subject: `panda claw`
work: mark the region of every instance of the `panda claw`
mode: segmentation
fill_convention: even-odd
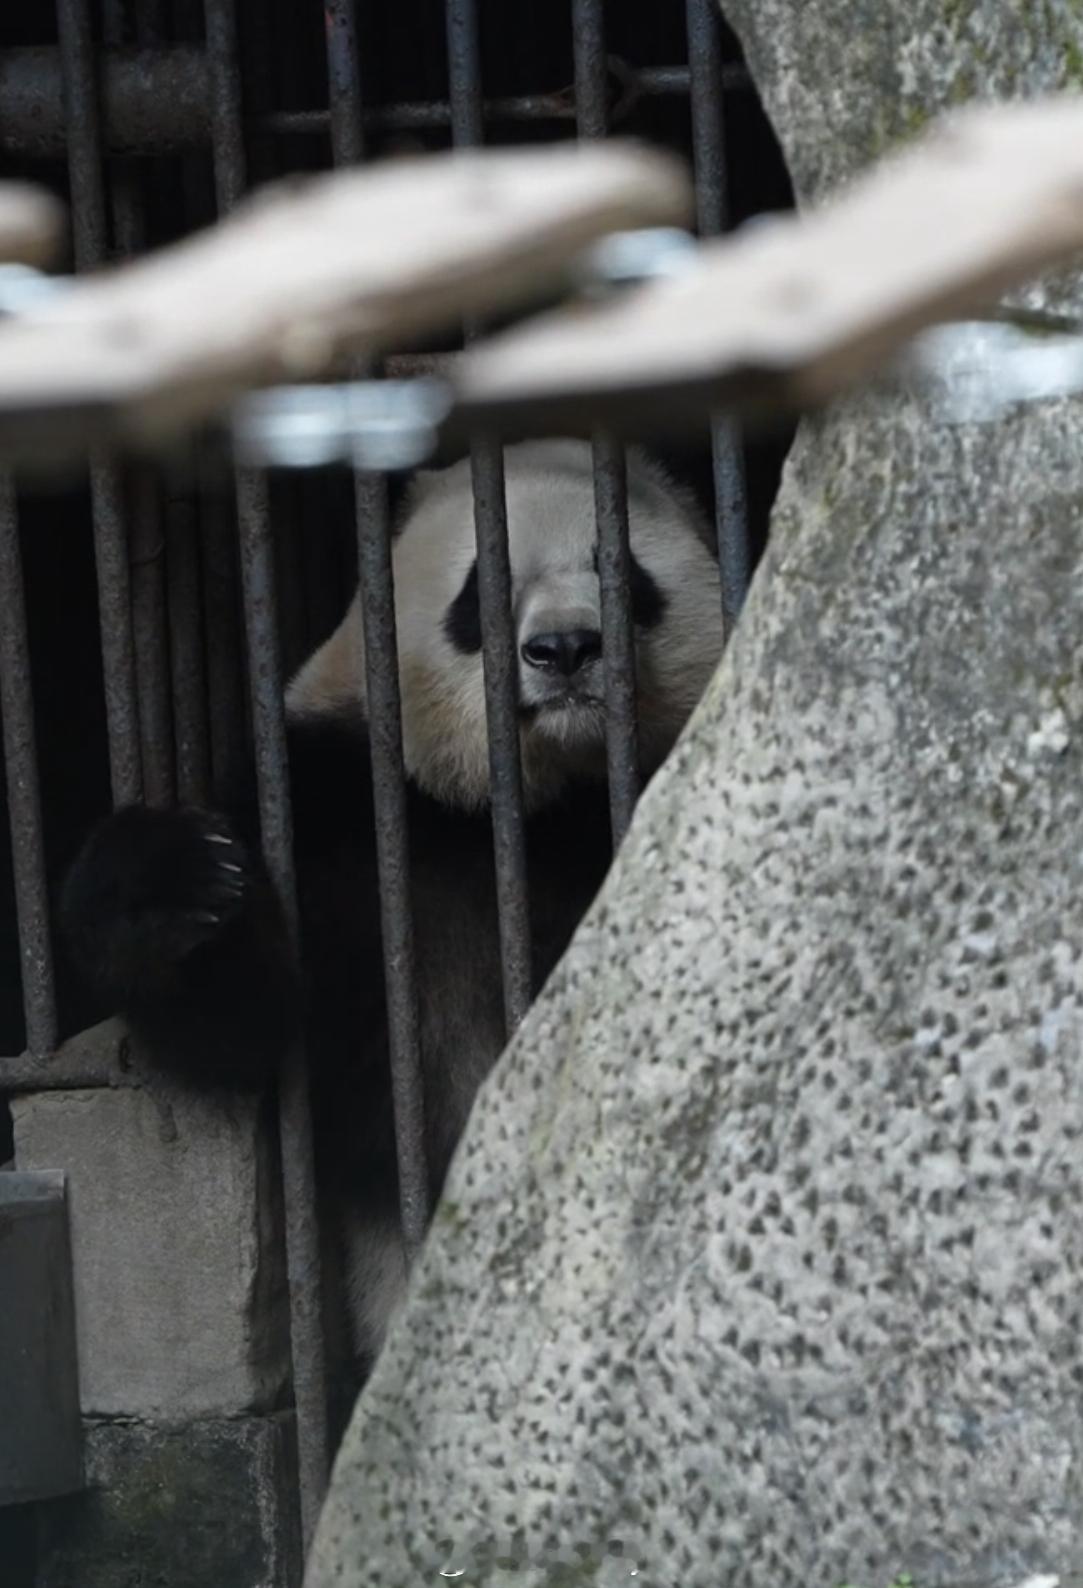
[[[227,845],[232,845],[233,841],[229,836],[214,832],[210,832],[205,835],[210,842]]]
[[[198,924],[217,925],[221,924],[221,917],[213,912],[204,910],[190,912],[189,918]]]
[[[243,869],[240,865],[233,862],[222,860],[217,863],[219,870],[238,874],[242,873]]]

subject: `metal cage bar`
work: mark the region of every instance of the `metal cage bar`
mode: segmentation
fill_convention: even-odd
[[[176,788],[175,751],[168,642],[165,537],[159,481],[154,469],[143,464],[129,470],[130,560],[130,593],[144,801],[150,806],[165,807],[172,803]],[[127,258],[141,253],[146,245],[144,173],[130,160],[111,170],[109,184],[117,252]],[[105,48],[121,45],[124,35],[124,0],[104,0],[103,27]],[[157,3],[149,0],[136,19],[140,37],[146,42],[159,42]],[[104,122],[104,106],[98,112]]]
[[[111,783],[115,805],[137,802],[142,796],[142,771],[127,535],[121,477],[115,465],[99,457],[92,461],[90,472],[92,514],[97,575]],[[57,0],[57,18],[62,62],[75,263],[80,271],[103,263],[106,257],[106,211],[100,123],[89,0]]]
[[[512,596],[502,447],[490,437],[478,437],[471,448],[471,470],[474,495],[478,577],[490,766],[490,785],[505,1020],[509,1035],[518,1027],[530,1005],[532,990],[532,957],[518,709],[517,653],[512,615]],[[484,137],[480,47],[476,0],[447,0],[447,42],[453,144],[458,147],[476,146]]]
[[[614,848],[618,847],[631,821],[641,787],[638,748],[635,639],[630,596],[630,557],[626,460],[623,448],[608,436],[598,436],[593,445],[595,511],[598,536],[598,568],[601,603],[602,639],[606,700],[606,743],[611,829]]]
[[[143,42],[121,50],[104,49],[98,55],[104,149],[111,154],[164,154],[203,147],[212,139],[206,52],[190,44],[164,44],[149,47]],[[0,148],[13,155],[47,156],[64,153],[65,139],[59,54],[51,46],[28,46],[0,51],[0,101],[4,103]],[[483,100],[483,120],[489,125],[565,124],[575,120],[573,96],[563,89]],[[452,105],[446,98],[363,107],[362,124],[365,132],[379,134],[444,130],[452,125]],[[689,69],[683,66],[636,67],[623,59],[610,58],[628,112],[643,99],[685,96],[689,90]],[[275,111],[249,120],[254,132],[325,137],[336,109],[332,106]],[[751,84],[744,66],[726,63],[722,70],[725,89],[746,90]]]
[[[611,827],[614,848],[618,847],[629,825],[640,789],[638,745],[635,642],[630,593],[630,556],[626,461],[623,449],[610,438],[601,436],[594,438],[593,458],[606,706],[606,741]],[[602,0],[573,0],[572,19],[577,133],[583,141],[604,138],[608,129],[608,70]]]
[[[424,1109],[407,823],[406,788],[388,494],[384,478],[357,472],[354,492],[359,581],[362,603],[370,745],[385,982],[402,1232],[408,1258],[412,1258],[424,1238],[430,1207],[424,1131]],[[331,0],[325,10],[333,162],[338,166],[354,164],[364,158],[361,84],[353,0]]]
[[[694,168],[698,226],[702,236],[716,236],[728,226],[728,189],[723,117],[725,74],[722,57],[721,22],[715,0],[686,0],[686,19],[689,55]],[[751,565],[746,483],[740,427],[730,419],[715,419],[711,426],[712,464],[723,615],[727,634],[731,632],[747,593]]]
[[[211,765],[207,710],[206,664],[201,621],[198,527],[195,505],[190,499],[178,497],[168,500],[165,509],[169,646],[177,799],[184,804],[205,805],[211,798]]]
[[[130,577],[139,710],[144,799],[149,806],[168,807],[174,796],[173,722],[170,704],[170,669],[166,617],[167,606],[165,544],[157,482],[149,470],[139,469],[133,482],[137,502],[133,515]]]
[[[322,1314],[321,1259],[317,1219],[312,1126],[306,1059],[297,1044],[284,1058],[279,1077],[279,1105],[293,1378],[297,1426],[302,1538],[307,1551],[326,1484],[329,1464],[326,1353]],[[249,469],[237,470],[236,493],[262,849],[296,943],[298,919],[296,881],[292,845],[292,822],[273,548],[266,476]],[[204,0],[206,42],[211,68],[215,182],[220,212],[226,213],[241,198],[246,178],[234,0]]]
[[[47,1056],[56,1045],[57,1013],[45,866],[45,859],[24,586],[15,491],[10,476],[0,472],[0,711],[2,715],[4,758],[20,958],[26,1047],[33,1056]],[[5,1066],[0,1060],[0,1078],[4,1078]]]

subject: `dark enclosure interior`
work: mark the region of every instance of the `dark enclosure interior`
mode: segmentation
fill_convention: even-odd
[[[220,607],[230,580],[210,577],[233,553],[230,496],[212,487],[195,497],[185,481],[132,470],[122,481],[143,726],[145,797],[163,802],[215,786],[244,746],[245,696],[239,614]],[[213,220],[216,212],[201,4],[106,0],[92,8],[107,161],[107,251],[109,259],[163,243]],[[19,515],[49,877],[55,886],[87,826],[109,806],[109,774],[90,500],[84,481],[68,479],[20,494]],[[250,181],[330,166],[327,51],[320,5],[240,5],[237,17]],[[355,8],[366,117],[365,158],[447,147],[451,140],[444,0],[402,0],[397,5],[359,4]],[[572,18],[568,4],[505,5],[484,0],[479,9],[486,142],[517,143],[575,136]],[[280,585],[282,641],[287,672],[332,628],[347,601],[356,559],[350,482],[342,476],[309,475],[272,481],[272,511]],[[69,166],[54,8],[37,0],[11,0],[0,19],[0,151],[5,175],[30,177],[69,199]],[[606,7],[611,133],[639,137],[691,156],[685,8],[652,3]],[[792,201],[777,145],[749,84],[733,37],[724,29],[724,188],[709,197],[728,227]],[[0,1055],[20,1052],[24,1036],[7,821],[3,822],[0,852]],[[751,562],[758,558],[787,437],[745,441]],[[664,457],[710,503],[710,456],[705,433]],[[57,968],[61,1036],[71,1034],[90,1018],[59,961]]]
[[[210,801],[245,753],[251,734],[233,487],[228,477],[193,478],[192,468],[105,467],[95,480],[68,477],[19,491],[16,534],[22,561],[46,870],[51,899],[85,832],[118,795],[116,742],[111,766],[105,654],[128,632],[137,687],[129,730],[137,755],[126,786],[154,804]],[[74,263],[82,267],[156,247],[213,221],[224,198],[216,83],[205,47],[234,11],[221,0],[7,0],[0,14],[0,169],[47,185],[72,205]],[[463,141],[462,104],[449,95],[449,24],[472,10],[443,0],[265,0],[236,0],[246,184],[329,167],[342,87],[327,70],[347,13],[356,25],[365,159],[392,157]],[[663,145],[698,161],[700,228],[715,232],[793,202],[780,154],[728,30],[716,23],[711,0],[641,0],[604,7],[608,131]],[[478,0],[484,142],[523,143],[576,137],[577,18],[593,9],[556,0]],[[357,573],[353,483],[342,471],[273,477],[269,497],[284,668],[288,674],[339,620]],[[106,1013],[86,1006],[60,957],[56,960],[56,1015],[34,1011],[22,983],[6,784],[0,836],[0,1165],[11,1155],[10,1124],[2,1105],[7,1055],[12,1074],[25,1047],[47,1048]],[[743,441],[748,512],[738,530],[743,559],[755,566],[789,436],[779,434]],[[84,100],[65,92],[58,19],[76,32],[90,22],[89,58],[100,116],[103,174]],[[694,135],[688,57],[703,47],[704,28],[717,50],[715,155]],[[711,508],[715,472],[707,426],[662,458]],[[96,220],[82,185],[103,177],[101,213]],[[407,349],[396,374],[421,353],[452,350],[450,340],[441,348]],[[110,554],[127,570],[119,584],[109,576]]]

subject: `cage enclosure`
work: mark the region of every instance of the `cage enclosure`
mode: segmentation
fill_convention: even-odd
[[[321,1495],[338,1419],[355,1388],[322,1293],[301,1053],[284,1080],[278,1129],[259,1105],[220,1118],[201,1102],[144,1088],[122,1027],[89,1002],[55,943],[52,921],[59,885],[87,832],[114,804],[212,805],[253,751],[259,773],[263,849],[286,900],[294,891],[281,699],[284,681],[340,621],[361,571],[370,629],[387,637],[391,607],[387,547],[401,481],[329,471],[287,476],[136,465],[99,457],[82,480],[0,484],[0,651],[6,804],[0,867],[0,1163],[69,1176],[86,1488],[74,1496],[0,1508],[0,1557],[13,1588],[64,1584],[291,1584]],[[621,7],[591,0],[555,5],[439,0],[254,5],[247,0],[10,0],[0,21],[0,143],[6,171],[51,186],[70,206],[72,266],[88,271],[211,224],[250,188],[277,176],[455,146],[633,135],[685,154],[695,170],[699,230],[711,235],[791,201],[781,157],[714,0]],[[735,618],[760,549],[787,436],[751,442],[720,422],[662,459],[696,493],[715,524],[725,617]],[[490,702],[494,835],[504,1007],[513,1027],[532,993],[514,725],[495,685]],[[409,1074],[417,1021],[411,1023],[403,770],[392,736],[376,791],[392,1055]],[[487,664],[499,675],[500,601],[508,595],[501,453],[479,437],[472,459]],[[624,458],[603,441],[594,450],[603,603],[615,645],[629,619]],[[618,840],[636,798],[634,687],[615,678],[607,694],[627,715],[609,726],[613,832]],[[404,350],[385,365],[399,376],[455,354],[453,343]],[[396,725],[396,669],[370,680],[370,712]]]

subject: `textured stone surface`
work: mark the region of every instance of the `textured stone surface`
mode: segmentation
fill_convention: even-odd
[[[972,100],[1028,99],[1046,92],[1083,90],[1083,9],[1076,0],[1042,0],[1042,4],[1013,4],[998,0],[721,0],[723,15],[738,34],[762,100],[780,138],[799,202],[820,198],[892,147],[923,131],[932,117]],[[1081,277],[1073,272],[1014,296],[1028,306],[1078,312],[1083,304]]]
[[[885,393],[805,430],[789,467],[768,560],[722,669],[677,753],[644,800],[612,881],[482,1096],[404,1314],[355,1414],[318,1535],[310,1588],[412,1587],[455,1569],[472,1585],[612,1585],[755,1588],[885,1582],[906,1569],[922,1584],[1008,1588],[1032,1571],[1065,1572],[1083,1559],[1080,1279],[1083,1266],[1083,653],[1083,406],[1035,408],[988,427],[950,427]]]
[[[298,1543],[294,1522],[295,1469],[291,1420],[279,1418],[204,1421],[180,1428],[90,1422],[87,1428],[87,1492],[69,1500],[54,1502],[40,1511],[36,1588],[271,1588],[291,1588],[298,1578]]]
[[[1069,1583],[1083,1562],[1081,1234],[1083,1095],[1083,404],[1049,404],[984,427],[954,426],[886,388],[803,429],[788,469],[766,563],[719,675],[676,755],[645,799],[609,885],[479,1102],[404,1311],[348,1431],[310,1565],[308,1588],[410,1588],[452,1573],[473,1588],[828,1588],[847,1580],[879,1588],[907,1570],[923,1588],[1010,1588],[1032,1577]],[[1028,7],[974,0],[726,0],[805,201],[822,195],[947,106],[971,97],[1024,97],[1079,80],[1083,11],[1071,0]],[[1056,308],[1080,301],[1070,278],[1022,296]]]
[[[62,1169],[67,1172],[75,1287],[81,1402],[84,1412],[169,1419],[269,1406],[281,1390],[287,1363],[281,1287],[281,1258],[274,1239],[275,1194],[265,1129],[254,1106],[238,1102],[223,1110],[221,1101],[160,1089],[127,1088],[37,1093],[14,1101],[17,1167]]]

